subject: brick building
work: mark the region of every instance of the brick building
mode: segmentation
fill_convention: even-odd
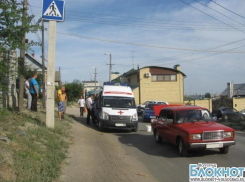
[[[175,65],[174,68],[161,67],[155,66],[147,66],[137,70],[133,69],[125,73],[112,81],[116,82],[127,83],[132,88],[135,98],[136,104],[141,104],[148,100],[155,100],[166,101],[170,103],[183,103],[184,97],[184,78],[187,76],[182,72],[180,70],[180,65]]]

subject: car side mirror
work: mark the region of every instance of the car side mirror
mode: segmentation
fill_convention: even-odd
[[[217,121],[217,117],[215,115],[213,118],[213,121]]]

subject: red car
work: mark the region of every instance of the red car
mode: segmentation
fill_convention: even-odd
[[[222,154],[227,154],[229,150],[229,146],[236,144],[234,140],[235,136],[235,130],[231,128],[215,122],[212,117],[209,111],[205,108],[197,106],[172,106],[161,106],[161,111],[157,105],[154,109],[157,115],[157,119],[152,119],[151,123],[154,134],[155,139],[157,143],[161,143],[163,139],[168,141],[178,146],[180,156],[187,156],[190,149],[207,149],[218,148]]]

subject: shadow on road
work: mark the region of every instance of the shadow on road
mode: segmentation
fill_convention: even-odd
[[[96,126],[98,125],[93,124],[91,120],[90,125],[87,125],[86,120],[86,118],[84,117],[79,117],[72,115],[72,118],[77,122],[85,126],[86,127],[92,128],[93,129],[97,131],[99,131],[98,127]],[[102,132],[109,133],[129,133],[132,131],[128,129],[106,129]]]
[[[130,147],[134,147],[145,153],[149,155],[156,156],[160,156],[168,158],[176,158],[180,157],[179,155],[177,146],[174,145],[166,141],[164,141],[160,144],[156,143],[154,137],[151,135],[145,135],[137,133],[135,134],[115,134],[119,137],[118,139],[122,144],[127,146]],[[188,157],[199,157],[203,156],[219,154],[219,150],[191,150]]]
[[[112,134],[117,136],[120,143],[127,146],[128,147],[134,147],[143,152],[149,155],[156,156],[160,156],[168,158],[179,158],[178,147],[166,141],[164,141],[160,144],[156,143],[154,138],[153,135],[149,135],[143,134],[141,133],[146,130],[139,130],[139,132],[138,133],[134,133],[127,129],[109,129],[111,130],[106,130],[103,132],[107,133]],[[190,151],[190,153],[188,157],[200,157],[210,155],[220,154],[218,150],[192,150],[194,151]],[[72,115],[72,118],[77,122],[85,126],[95,130],[99,131],[98,127],[97,126],[93,124],[87,125],[86,120],[86,118]]]

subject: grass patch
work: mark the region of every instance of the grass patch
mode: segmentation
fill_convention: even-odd
[[[44,121],[45,121],[45,112],[41,110],[37,113],[32,113],[27,111],[21,114],[17,112],[8,110],[0,110],[0,136],[6,137],[10,139],[10,143],[0,140],[0,181],[7,182],[17,181],[20,182],[49,182],[53,181],[59,177],[62,162],[66,157],[66,153],[69,146],[71,126],[72,119],[70,116],[66,116],[66,120],[59,122],[56,117],[55,125],[55,129],[46,128]]]

